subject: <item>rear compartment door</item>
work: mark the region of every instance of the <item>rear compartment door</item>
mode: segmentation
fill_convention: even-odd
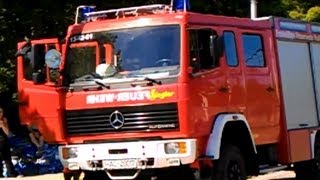
[[[295,129],[304,128],[318,126],[315,90],[314,86],[312,65],[311,56],[314,63],[319,65],[319,45],[311,45],[311,50],[308,42],[289,41],[283,40],[277,40],[278,48],[282,90],[287,126],[288,129]],[[318,91],[319,82],[319,78],[315,77],[317,81],[316,88]],[[319,70],[319,67],[314,66],[314,70]],[[319,74],[320,71],[317,71],[315,76]],[[309,53],[312,52],[312,55]]]
[[[318,117],[320,114],[320,44],[319,42],[317,43],[311,43],[310,46],[311,58],[312,62],[313,74],[314,81],[316,97],[317,107]]]

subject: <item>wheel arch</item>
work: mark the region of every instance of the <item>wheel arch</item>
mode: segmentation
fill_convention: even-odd
[[[244,115],[240,114],[221,114],[215,119],[210,136],[209,137],[207,145],[206,154],[207,157],[211,157],[212,159],[217,160],[220,158],[221,151],[221,147],[226,144],[230,144],[234,145],[238,147],[242,153],[245,159],[247,168],[249,173],[254,173],[257,169],[257,161],[255,161],[251,158],[256,158],[257,151],[251,131],[250,127]]]
[[[214,159],[219,159],[220,155],[220,148],[222,144],[221,144],[223,137],[227,139],[228,134],[226,133],[230,133],[230,130],[234,130],[231,128],[235,128],[234,126],[238,125],[242,126],[241,128],[245,133],[246,131],[246,136],[251,140],[250,144],[252,147],[254,152],[257,153],[256,147],[254,141],[249,125],[245,117],[241,114],[220,114],[215,120],[208,141],[206,151],[206,155],[213,158]]]

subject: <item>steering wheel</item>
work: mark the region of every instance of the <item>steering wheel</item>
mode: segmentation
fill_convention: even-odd
[[[172,60],[170,59],[162,58],[164,59],[160,59],[155,62],[155,65],[158,66],[167,66],[171,64],[172,64]]]

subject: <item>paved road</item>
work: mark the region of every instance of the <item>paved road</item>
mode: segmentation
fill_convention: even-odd
[[[290,171],[277,171],[279,172],[268,173],[270,174],[261,175],[257,177],[253,177],[248,180],[277,180],[293,180],[295,176],[294,172]],[[64,180],[63,177],[64,176],[60,173],[61,174],[53,174],[38,176],[29,177],[13,178],[4,178],[7,179],[13,179],[30,180]]]
[[[261,175],[257,177],[250,178],[250,180],[268,180],[272,179],[272,180],[276,179],[281,180],[291,180],[295,179],[295,173],[291,171],[277,171],[279,172],[268,173],[270,174]]]

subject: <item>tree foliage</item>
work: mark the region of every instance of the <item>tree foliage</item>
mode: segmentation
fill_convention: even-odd
[[[287,13],[288,17],[295,19],[298,19],[308,21],[319,21],[320,17],[320,15],[319,6],[316,6],[320,3],[316,0],[311,0],[307,1],[303,0],[281,0],[281,3],[284,11]]]
[[[12,1],[4,0],[0,0],[0,90],[0,98],[2,103],[11,100],[11,95],[15,93],[16,89],[15,70],[15,59],[14,55],[16,50],[16,45],[18,41],[22,41],[25,37],[32,38],[46,38],[56,36],[63,37],[67,30],[68,25],[74,22],[75,10],[78,5],[87,4],[92,4],[96,5],[98,9],[109,9],[155,3],[169,4],[171,0],[110,0],[106,1],[90,0],[81,0],[83,1],[69,0],[64,1],[50,0],[41,1],[31,0],[27,1],[23,0],[16,0]],[[258,2],[258,16],[267,16],[271,15],[288,17],[310,21],[320,21],[320,8],[318,5],[318,0],[262,0]],[[221,15],[245,17],[250,17],[250,0],[191,0],[191,6],[193,11],[207,13],[211,13]]]
[[[304,18],[304,20],[312,22],[320,22],[320,6],[314,6],[316,7],[311,7],[307,12]]]

